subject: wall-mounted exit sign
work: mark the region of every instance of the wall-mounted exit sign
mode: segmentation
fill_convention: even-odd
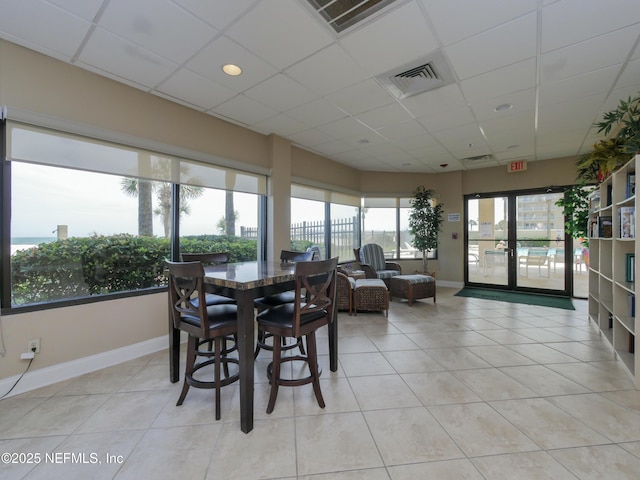
[[[527,170],[527,161],[525,160],[519,160],[517,161],[511,161],[507,166],[507,172],[510,173],[518,172]]]

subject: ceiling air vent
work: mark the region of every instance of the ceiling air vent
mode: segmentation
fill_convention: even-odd
[[[440,51],[436,51],[428,57],[392,70],[376,77],[376,79],[396,97],[400,99],[415,95],[453,83],[455,81],[450,68],[445,58]]]
[[[318,13],[335,31],[339,33],[364,20],[397,0],[308,0],[308,2]]]
[[[469,157],[462,159],[465,161],[473,162],[494,160],[495,159],[493,155],[491,154],[483,154],[485,155],[481,155]]]

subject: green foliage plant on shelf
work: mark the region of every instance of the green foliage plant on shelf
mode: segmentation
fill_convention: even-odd
[[[565,218],[565,230],[573,239],[580,239],[581,243],[584,247],[588,247],[588,228],[589,206],[589,195],[594,190],[594,186],[587,186],[580,184],[567,189],[564,196],[558,200],[555,204],[563,208],[563,214]]]
[[[435,190],[428,189],[423,186],[419,186],[414,191],[414,198],[410,201],[411,209],[409,217],[409,222],[410,232],[413,236],[413,246],[422,252],[423,266],[423,273],[427,273],[428,255],[428,251],[436,249],[438,245],[438,234],[441,230],[442,226],[444,205],[434,201]]]
[[[595,123],[598,128],[598,133],[602,133],[606,136],[612,133],[614,138],[620,142],[620,148],[623,153],[630,154],[634,154],[640,150],[640,95],[634,97],[630,97],[626,100],[620,100],[616,109],[605,113],[601,122]]]
[[[576,165],[579,180],[584,183],[597,183],[601,182],[607,178],[616,170],[625,164],[629,159],[629,154],[624,152],[622,148],[623,145],[621,140],[614,138],[601,141],[593,145],[593,150],[579,156]]]

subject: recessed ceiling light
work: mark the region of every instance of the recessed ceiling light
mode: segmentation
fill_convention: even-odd
[[[505,111],[510,109],[514,106],[513,105],[509,103],[505,103],[499,105],[494,108],[494,111],[497,112]]]
[[[222,70],[228,75],[233,76],[237,76],[241,74],[242,73],[242,69],[240,67],[233,64],[227,64],[222,67]]]

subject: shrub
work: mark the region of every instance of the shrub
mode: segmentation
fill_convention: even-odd
[[[16,252],[11,258],[12,305],[20,305],[38,303],[150,288],[165,285],[164,261],[170,257],[170,243],[168,239],[121,234],[112,236],[75,237],[42,244],[30,249]],[[237,237],[217,236],[194,236],[181,238],[181,251],[188,252],[228,251],[232,262],[257,259],[257,241]]]

